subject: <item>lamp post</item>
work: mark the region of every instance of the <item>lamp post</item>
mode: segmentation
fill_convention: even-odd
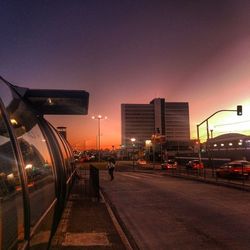
[[[134,171],[135,163],[134,150],[134,145],[135,147],[134,142],[137,140],[134,138],[132,138],[130,139],[132,143],[133,153],[132,158],[133,156],[133,169]]]
[[[210,129],[211,137],[212,140],[213,138],[213,129]]]
[[[213,152],[212,145],[213,133],[214,129],[212,125],[209,129],[210,129],[210,135],[209,150],[209,164],[211,165],[212,171],[212,175],[214,178],[215,172],[213,158]]]
[[[150,148],[152,144],[152,141],[151,140],[147,140],[145,141],[146,149],[147,161],[148,159],[150,163]]]
[[[100,161],[101,156],[100,158],[101,151],[100,153],[101,147],[100,149],[101,142],[101,138],[100,140],[101,134],[100,121],[103,119],[107,119],[107,116],[103,117],[102,115],[97,115],[99,116],[92,116],[92,119],[94,119],[98,121],[98,159],[99,163]]]

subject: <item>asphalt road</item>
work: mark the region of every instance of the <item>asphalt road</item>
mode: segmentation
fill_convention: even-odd
[[[101,171],[100,177],[100,183],[103,189],[119,213],[120,217],[137,243],[140,249],[213,249],[242,249],[250,249],[250,193],[247,192],[209,184],[166,176],[164,176],[159,172],[155,174],[135,172],[116,172],[114,181],[110,181],[106,172]]]

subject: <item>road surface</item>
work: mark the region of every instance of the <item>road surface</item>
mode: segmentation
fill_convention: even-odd
[[[101,171],[100,178],[100,183],[104,191],[118,211],[120,217],[135,240],[140,249],[214,249],[225,249],[229,250],[244,249],[250,249],[250,193],[225,187],[212,185],[194,181],[165,176],[160,173],[126,172],[116,172],[114,181],[110,181],[106,172]]]

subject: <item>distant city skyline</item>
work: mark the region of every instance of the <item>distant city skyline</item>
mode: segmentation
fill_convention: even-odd
[[[83,89],[90,93],[89,116],[46,116],[54,125],[67,127],[67,136],[72,146],[91,148],[96,148],[97,122],[90,117],[100,114],[109,118],[101,123],[101,147],[118,147],[121,143],[121,113],[120,104],[125,103],[147,103],[154,98],[163,97],[167,102],[189,102],[191,138],[196,138],[196,125],[216,111],[222,109],[235,109],[237,105],[243,105],[243,116],[239,117],[234,113],[219,114],[211,120],[214,136],[229,132],[237,132],[250,135],[250,101],[249,97],[250,77],[250,32],[250,2],[246,0],[237,1],[231,0],[177,1],[142,1],[136,0],[118,1],[112,0],[102,1],[90,0],[26,1],[2,1],[0,5],[0,26],[1,30],[0,53],[1,62],[0,75],[16,85],[30,88],[73,89]],[[205,130],[201,127],[201,138],[205,139]]]

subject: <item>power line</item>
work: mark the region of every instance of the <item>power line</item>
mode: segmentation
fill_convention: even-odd
[[[250,122],[250,120],[246,120],[248,121],[237,122],[224,124],[214,125],[214,127],[218,127],[223,126],[232,125],[246,123]]]

